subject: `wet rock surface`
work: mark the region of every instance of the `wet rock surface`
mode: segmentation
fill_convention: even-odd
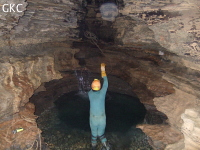
[[[33,114],[35,109],[35,107],[32,103],[28,103],[23,107],[21,107],[20,111],[21,112],[17,114],[17,113],[13,116],[9,118],[5,118],[8,119],[3,121],[5,122],[1,122],[0,125],[1,130],[0,131],[0,149],[3,150],[16,150],[33,149],[41,147],[42,144],[41,131],[38,127],[36,121],[37,116]],[[18,130],[21,129],[23,130]]]
[[[79,64],[86,65],[92,72],[99,73],[97,69],[102,61],[106,62],[109,73],[118,77],[130,84],[133,92],[137,94],[141,101],[145,104],[152,105],[168,117],[167,123],[173,128],[184,134],[184,139],[170,144],[167,148],[172,149],[200,149],[198,137],[194,134],[200,129],[197,125],[199,121],[195,116],[196,111],[199,109],[200,95],[199,73],[200,69],[199,61],[200,55],[200,29],[199,12],[200,0],[180,0],[176,1],[168,0],[155,0],[150,2],[149,0],[138,1],[132,0],[123,0],[115,1],[119,7],[119,14],[114,23],[102,21],[101,15],[98,8],[100,4],[88,7],[89,18],[84,20],[85,14],[85,8],[87,4],[85,0],[44,0],[40,1],[26,0],[1,0],[0,4],[1,8],[0,30],[0,52],[1,56],[9,56],[6,58],[1,57],[0,88],[1,114],[0,123],[10,124],[20,112],[22,107],[26,104],[36,88],[43,82],[47,82],[53,79],[57,78],[54,72],[58,68],[63,71],[73,69],[72,58],[74,50],[70,48],[72,40],[77,40],[79,37],[84,38],[84,32],[88,29],[97,35],[95,39],[103,41],[107,47],[103,50],[107,57],[102,57],[101,53],[93,42],[93,48],[79,53],[82,58],[86,59]],[[23,4],[23,7],[19,7],[22,12],[2,13],[2,7],[4,3],[16,3]],[[19,149],[19,144],[23,145],[24,139],[14,141],[14,146],[12,147],[13,134],[8,131],[9,142],[2,146]],[[9,131],[9,126],[0,126],[1,138],[5,136],[4,130]],[[54,60],[44,56],[56,54],[56,66],[54,71]],[[32,139],[27,145],[27,148],[38,138],[34,135]],[[59,53],[54,53],[57,48],[66,45]],[[84,21],[90,22],[89,28],[86,27]],[[35,135],[37,131],[35,130],[29,134]],[[54,95],[58,96],[60,91],[56,91]],[[186,111],[188,109],[194,110],[193,113]],[[35,58],[24,58],[35,55]],[[83,22],[81,29],[77,27]],[[111,44],[116,44],[112,49]],[[89,4],[94,4],[94,0]],[[16,62],[12,57],[16,57]],[[149,133],[153,138],[153,133]],[[41,59],[37,59],[39,55]]]
[[[37,121],[38,127],[42,130],[42,134],[44,141],[48,146],[51,150],[64,149],[83,149],[88,150],[92,148],[90,143],[91,137],[91,133],[89,123],[89,101],[87,93],[82,93],[75,91],[66,94],[59,98],[55,103],[55,107],[45,111],[41,114]],[[107,122],[105,135],[112,146],[113,150],[152,150],[151,146],[148,143],[148,137],[139,129],[135,128],[135,124],[142,122],[145,114],[145,109],[143,105],[137,100],[130,96],[112,92],[108,92],[106,98],[106,114]],[[102,144],[98,140],[98,149],[102,148]]]
[[[91,146],[90,141],[91,135],[90,131],[87,131],[74,128],[69,126],[65,123],[58,119],[58,110],[55,108],[43,112],[41,116],[37,121],[38,125],[38,126],[42,131],[42,136],[44,139],[44,141],[48,147],[52,150],[63,150],[65,149],[76,150],[80,149],[89,150],[91,149]],[[144,150],[153,150],[153,149],[148,143],[148,137],[139,129],[134,128],[136,127],[132,127],[126,132],[106,132],[106,136],[109,142],[111,143],[113,150],[139,150],[137,149]],[[98,148],[99,150],[102,146],[100,142],[98,142]]]

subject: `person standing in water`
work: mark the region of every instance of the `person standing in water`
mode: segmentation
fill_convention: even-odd
[[[96,79],[95,78],[91,85],[91,89],[88,93],[89,98],[90,102],[90,125],[92,137],[91,136],[91,141],[92,149],[95,150],[97,146],[97,138],[99,138],[100,139],[102,144],[103,144],[102,150],[110,150],[111,148],[109,143],[108,143],[106,138],[104,134],[106,125],[105,103],[105,98],[108,87],[108,81],[105,69],[106,64],[105,63],[101,63],[101,76],[103,79],[103,85],[101,89],[101,84],[100,80]]]

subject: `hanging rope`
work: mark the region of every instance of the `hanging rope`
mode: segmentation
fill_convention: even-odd
[[[84,34],[86,38],[90,39],[92,43],[96,45],[103,55],[105,56],[105,55],[102,50],[98,45],[97,43],[98,39],[96,35],[95,34],[88,31],[85,31]]]
[[[97,36],[93,33],[88,31],[85,31],[84,34],[86,38],[90,39],[90,42],[96,45],[97,47],[100,51],[103,56],[106,56],[103,51],[99,46],[98,43],[97,45],[98,40]],[[111,68],[109,73],[106,74],[110,74],[112,71],[112,67],[111,60],[108,56],[108,59],[110,63]]]
[[[6,131],[6,136],[4,137],[5,141],[11,144],[12,143],[16,140],[21,136],[24,134],[22,133],[28,131],[32,128],[38,128],[37,125],[34,125],[28,127],[27,125],[27,122],[34,124],[35,124],[35,118],[27,117],[23,115],[22,115],[20,119],[14,122],[14,119],[13,119],[11,124],[8,128],[7,133]],[[13,140],[9,140],[8,137],[8,135],[11,129],[17,122],[21,122],[22,121],[26,121],[26,127],[27,127],[29,128],[27,128],[22,132],[18,133],[18,137],[17,135]],[[37,132],[39,136],[39,137],[38,141],[37,139],[32,143],[31,147],[26,150],[32,150],[33,147],[36,141],[37,146],[36,144],[36,149],[34,150],[38,150],[38,146],[40,150],[42,149],[41,136],[40,130],[38,129],[37,129],[38,131]],[[27,137],[30,137],[28,136],[33,133],[30,132]],[[39,144],[38,142],[39,139]]]

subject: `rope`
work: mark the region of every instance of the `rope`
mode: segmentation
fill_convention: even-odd
[[[35,124],[33,123],[35,123],[35,119],[27,117],[24,116],[24,115],[20,117],[22,118],[14,122],[14,118],[11,124],[8,128],[7,133],[6,131],[6,136],[4,138],[7,142],[11,144],[12,143],[22,135],[23,131],[21,133],[17,133],[20,134],[12,140],[8,140],[8,134],[10,130],[10,128],[14,126],[17,122],[24,121],[26,121],[26,125],[28,128],[27,123],[27,122]],[[39,145],[40,150],[41,150],[41,134],[39,130],[38,128],[39,139],[39,144],[37,139],[33,142],[31,147],[26,150],[31,150],[35,143],[35,142],[37,143],[36,148],[35,150],[39,149],[38,148]],[[34,126],[30,126],[28,129],[24,130],[27,131],[34,127],[39,128],[36,126],[38,125],[33,125]],[[30,133],[28,135],[32,133],[30,131]]]
[[[86,38],[90,39],[90,42],[96,45],[97,47],[100,51],[103,56],[106,56],[103,51],[99,46],[97,43],[98,39],[96,35],[94,33],[87,31],[85,31],[84,34]],[[110,63],[111,69],[109,73],[106,74],[110,74],[112,71],[112,67],[111,60],[109,57],[108,59]]]
[[[97,42],[98,40],[97,36],[93,33],[88,31],[85,31],[84,34],[86,38],[94,40]]]
[[[84,33],[85,37],[91,40],[91,42],[95,44],[104,56],[105,56],[105,55],[102,50],[98,45],[97,43],[98,39],[96,35],[95,34],[88,31],[85,31]]]

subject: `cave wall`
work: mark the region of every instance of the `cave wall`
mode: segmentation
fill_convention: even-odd
[[[63,79],[53,80],[49,82],[41,84],[41,85],[34,93],[30,99],[30,102],[34,104],[36,106],[35,113],[36,115],[40,116],[45,110],[50,109],[53,107],[55,107],[54,102],[60,97],[67,93],[69,93],[75,91],[82,93],[87,92],[90,90],[90,85],[95,78],[101,79],[100,74],[101,73],[95,73],[91,72],[88,70],[83,70],[83,68],[75,68],[75,70],[68,72],[66,72],[62,73]],[[135,97],[136,97],[136,94],[132,91],[132,87],[121,79],[111,75],[109,75],[109,84],[108,91],[129,95]],[[81,84],[85,87],[82,89],[80,89],[80,84],[79,79],[80,75],[83,79],[84,83]],[[78,72],[79,75],[76,75],[75,71]]]
[[[200,4],[199,1],[193,0],[189,0],[171,1],[167,0],[163,1],[150,1],[146,0],[142,1],[138,1],[124,0],[125,7],[118,11],[124,15],[124,16],[117,18],[114,24],[116,27],[119,24],[117,40],[129,47],[134,47],[146,49],[143,43],[150,43],[150,49],[155,49],[152,44],[158,43],[162,48],[157,50],[163,59],[162,60],[169,61],[174,68],[165,68],[159,67],[166,73],[162,73],[162,79],[173,84],[174,93],[167,96],[155,96],[152,100],[157,109],[167,115],[169,124],[173,128],[179,131],[178,135],[181,135],[180,131],[184,134],[185,140],[176,139],[174,144],[166,147],[162,147],[162,144],[167,142],[157,143],[158,134],[152,130],[146,131],[153,126],[147,126],[139,127],[148,135],[153,139],[152,145],[155,149],[159,148],[174,149],[199,149],[199,137],[194,132],[194,131],[198,132],[194,120],[189,116],[198,114],[199,108],[199,80],[198,76],[199,72],[199,57],[200,51],[199,44],[199,8]],[[183,115],[187,109],[195,111],[189,115]],[[165,51],[174,53],[175,55],[171,56],[167,55]],[[164,136],[160,136],[160,141],[164,138]],[[133,69],[132,73],[134,74],[133,79],[134,80],[135,73]],[[173,139],[174,135],[172,134],[170,138]],[[131,17],[132,22],[128,21]],[[140,80],[142,79],[140,75]]]
[[[34,115],[35,107],[34,105],[29,103],[29,99],[33,94],[35,89],[36,89],[40,86],[42,82],[47,82],[51,80],[61,78],[61,75],[55,71],[54,66],[54,58],[46,56],[44,57],[32,57],[20,58],[10,57],[6,59],[4,57],[4,62],[0,62],[1,72],[0,76],[1,80],[0,87],[1,92],[0,97],[0,101],[1,105],[0,108],[1,119],[0,124],[1,132],[0,140],[2,144],[0,145],[0,149],[4,149],[11,148],[15,149],[19,148],[23,149],[26,148],[30,148],[36,141],[41,132],[37,127],[35,120],[37,117]],[[24,128],[24,132],[15,135],[12,131],[20,127]],[[23,137],[27,137],[26,141]]]
[[[199,76],[200,72],[199,57],[200,52],[199,43],[199,10],[200,2],[197,0],[157,0],[153,1],[147,0],[123,0],[124,7],[120,6],[119,15],[112,24],[112,28],[117,32],[114,40],[115,45],[103,50],[107,57],[103,58],[88,51],[84,51],[84,53],[90,53],[86,59],[86,67],[93,72],[98,73],[97,69],[102,61],[106,63],[110,75],[119,77],[131,85],[134,94],[135,92],[147,109],[151,107],[167,115],[168,119],[168,125],[140,125],[139,127],[151,138],[150,142],[155,149],[186,149],[197,150],[200,148],[199,143],[199,103],[200,99],[199,90]],[[35,109],[33,105],[29,103],[29,99],[37,88],[43,83],[55,79],[63,78],[57,71],[69,71],[79,66],[77,62],[72,56],[80,50],[71,48],[72,40],[79,40],[78,22],[84,18],[85,12],[82,6],[85,1],[55,0],[32,1],[32,0],[4,0],[0,2],[1,6],[5,3],[18,3],[23,4],[21,8],[23,12],[18,12],[6,13],[1,10],[0,30],[0,51],[1,57],[0,62],[1,74],[0,81],[1,122],[0,127],[1,137],[1,141],[6,144],[1,145],[0,149],[5,149],[9,147],[18,148],[21,142],[21,148],[30,147],[38,137],[40,132],[36,126],[35,120],[37,117],[33,115]],[[26,132],[21,132],[20,136],[30,136],[29,140],[24,141],[24,139],[12,134],[12,130],[23,125]],[[34,130],[30,133],[31,126],[34,126]],[[158,133],[156,129],[160,129]]]
[[[22,0],[15,1],[9,0],[4,0],[0,2],[1,7],[0,12],[2,15],[1,24],[0,45],[0,49],[1,55],[43,55],[47,54],[51,52],[51,48],[48,46],[53,43],[57,43],[65,41],[65,44],[69,43],[70,46],[72,38],[75,40],[79,38],[79,31],[77,30],[78,24],[77,22],[82,19],[84,12],[82,8],[82,1],[78,1],[62,0],[63,1],[51,0],[35,1],[29,0],[25,2]],[[23,10],[21,5],[19,8],[21,12],[15,11],[7,12],[3,12],[3,4],[23,4]],[[8,6],[4,8],[9,8]]]
[[[200,25],[199,20],[199,8],[200,2],[197,0],[165,0],[164,1],[156,0],[152,2],[148,0],[138,1],[124,0],[125,6],[122,10],[118,11],[124,15],[125,15],[130,17],[137,22],[138,25],[131,29],[138,31],[146,25],[154,34],[153,39],[149,36],[149,31],[147,31],[139,32],[148,36],[147,40],[154,40],[169,51],[178,54],[178,55],[187,57],[194,59],[199,60],[199,50],[200,52],[199,43],[199,36],[200,32],[199,29]],[[124,34],[120,36],[129,37],[127,40],[131,38],[128,35],[132,33],[124,31]],[[143,38],[137,34],[137,38],[142,42],[144,42]],[[136,39],[135,36],[131,36],[134,43]],[[127,41],[124,39],[122,40],[125,42]]]
[[[39,87],[42,82],[46,82],[53,79],[60,78],[61,76],[57,73],[55,72],[54,67],[54,60],[50,57],[43,57],[39,58],[24,58],[21,60],[15,60],[18,58],[8,58],[10,62],[10,63],[7,62],[1,63],[1,90],[4,92],[1,92],[1,98],[2,96],[1,103],[1,117],[5,117],[13,114],[17,112],[19,112],[19,108],[25,105],[29,100],[29,98],[33,93],[36,88]]]

